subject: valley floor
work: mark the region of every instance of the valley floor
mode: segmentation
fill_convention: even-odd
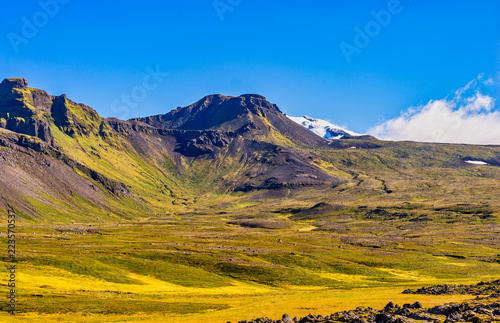
[[[299,317],[312,313],[324,315],[361,306],[383,308],[390,300],[399,304],[419,302],[426,307],[452,302],[460,302],[474,298],[470,295],[419,295],[402,293],[405,289],[440,284],[469,284],[497,279],[500,271],[500,227],[494,217],[479,222],[471,217],[444,226],[445,220],[417,221],[368,218],[350,218],[340,215],[329,218],[329,230],[320,230],[309,220],[298,220],[288,227],[267,229],[242,225],[226,213],[211,214],[185,214],[158,216],[125,223],[39,225],[20,223],[17,228],[16,249],[18,261],[16,276],[18,314],[14,317],[6,313],[7,301],[3,297],[0,321],[61,322],[233,322],[261,317],[280,318],[285,313]],[[0,276],[4,294],[8,293],[8,258],[3,256]],[[7,245],[6,234],[1,234],[3,245]]]

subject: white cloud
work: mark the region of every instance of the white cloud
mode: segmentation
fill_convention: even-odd
[[[422,106],[410,108],[399,117],[388,121],[369,130],[369,133],[382,139],[391,140],[405,140],[427,142],[454,143],[481,144],[500,144],[500,112],[495,106],[495,90],[493,78],[486,79],[482,74],[475,79],[462,88],[454,92],[454,97],[437,100],[432,100]]]

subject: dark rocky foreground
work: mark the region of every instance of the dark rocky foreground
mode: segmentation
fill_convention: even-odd
[[[388,323],[431,322],[435,323],[444,322],[472,322],[476,323],[485,322],[500,322],[500,302],[494,302],[489,304],[479,303],[472,303],[450,304],[437,306],[430,308],[422,308],[421,304],[417,302],[414,304],[405,304],[401,307],[390,302],[383,310],[377,310],[370,308],[359,307],[353,310],[334,313],[326,316],[309,314],[308,316],[300,318],[293,318],[287,314],[284,314],[281,320],[274,320],[267,318],[260,318],[249,321],[243,320],[238,323],[290,323],[294,322],[303,323],[343,322],[358,323]]]
[[[489,298],[496,298],[500,297],[500,280],[496,280],[491,282],[481,282],[477,284],[469,285],[447,285],[449,284],[425,287],[415,290],[408,289],[402,292],[405,294],[429,294],[436,295],[453,294],[476,295],[478,296],[478,299],[485,295]]]
[[[500,322],[500,280],[489,282],[482,282],[472,285],[440,285],[425,287],[415,290],[406,290],[402,293],[443,295],[448,294],[468,294],[477,296],[474,301],[457,304],[449,304],[441,305],[430,308],[423,308],[419,302],[412,304],[406,304],[399,306],[391,302],[385,306],[383,310],[378,310],[370,308],[359,307],[354,310],[338,312],[326,316],[309,314],[308,316],[300,318],[292,318],[289,314],[284,314],[281,320],[274,320],[267,318],[260,318],[249,321],[243,320],[238,323],[289,323],[296,322],[300,323],[329,322],[370,323],[395,323],[418,322],[448,323],[449,322],[472,322],[476,323],[489,322]]]

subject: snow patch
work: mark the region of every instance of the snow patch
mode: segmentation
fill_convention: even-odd
[[[483,161],[475,160],[466,160],[465,162],[470,164],[479,165],[487,165],[489,164]]]
[[[359,134],[324,120],[312,118],[307,116],[300,117],[286,116],[293,121],[310,130],[319,136],[328,139],[340,139],[346,137],[355,136],[359,136]]]

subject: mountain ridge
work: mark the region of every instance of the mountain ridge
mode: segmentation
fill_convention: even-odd
[[[351,136],[336,140],[324,139],[285,116],[278,107],[259,95],[248,94],[237,97],[217,95],[207,96],[189,106],[176,109],[166,114],[124,121],[113,118],[103,118],[93,109],[83,104],[73,102],[64,95],[52,96],[41,90],[29,88],[25,79],[9,79],[0,85],[0,166],[14,175],[0,177],[0,209],[13,208],[26,219],[49,221],[80,221],[130,219],[150,214],[194,212],[211,212],[230,201],[245,203],[263,199],[278,213],[283,198],[315,205],[328,199],[357,204],[359,198],[378,203],[403,203],[412,195],[424,196],[430,194],[446,199],[440,190],[442,173],[449,181],[462,182],[464,177],[475,177],[463,185],[494,188],[500,159],[500,147],[382,141],[370,136]],[[489,165],[472,165],[469,160],[480,160]],[[59,171],[50,171],[51,164]]]
[[[145,194],[159,202],[171,201],[172,205],[192,205],[193,194],[201,194],[214,189],[221,192],[262,190],[321,186],[332,187],[345,183],[349,176],[341,172],[328,170],[322,166],[317,155],[301,148],[307,146],[328,148],[328,143],[284,116],[276,105],[269,103],[263,96],[251,94],[234,97],[218,95],[207,96],[190,106],[176,109],[164,115],[124,121],[113,118],[103,118],[93,109],[83,104],[73,102],[64,95],[53,96],[42,90],[29,88],[25,79],[5,79],[0,86],[0,127],[5,129],[0,135],[2,146],[7,149],[16,146],[37,152],[43,160],[41,164],[63,163],[70,168],[65,171],[72,172],[97,186],[102,200],[98,205],[111,205],[122,204],[115,213],[125,214],[132,204],[135,210],[151,208],[140,201]],[[22,194],[10,187],[10,200],[17,200],[17,205],[24,205]],[[41,192],[33,195],[36,203],[48,203]],[[30,177],[29,182],[43,181],[43,175],[38,173]],[[68,195],[61,199],[72,205],[66,208],[75,208],[72,196]],[[24,207],[24,212],[31,213],[37,208]],[[210,174],[205,172],[210,165],[216,166]],[[27,158],[16,154],[20,164]],[[10,136],[4,131],[12,131],[17,136]],[[10,183],[3,182],[7,192]],[[79,177],[71,176],[73,183]],[[78,202],[77,208],[85,207]],[[98,207],[95,202],[91,208]]]
[[[280,132],[284,133],[290,138],[300,144],[321,145],[327,143],[322,140],[317,138],[288,120],[276,105],[268,102],[263,95],[251,94],[244,94],[240,96],[225,96],[218,94],[206,96],[200,100],[193,104],[185,107],[179,107],[167,113],[148,117],[131,119],[131,120],[145,123],[158,128],[168,129],[191,130],[209,130],[232,131],[242,134],[249,132],[263,136],[270,132],[269,125],[275,128]]]

